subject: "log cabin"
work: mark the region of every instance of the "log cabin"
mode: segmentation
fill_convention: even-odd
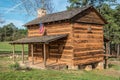
[[[14,41],[13,41],[9,43],[13,45],[13,56],[15,53],[15,46],[16,44],[20,44],[23,46],[22,53],[22,62],[25,63],[24,60],[24,44],[28,44],[28,61],[29,61],[33,62],[30,64],[35,65],[36,62],[42,62],[45,68],[48,66],[55,64],[64,64],[69,69],[74,69],[90,67],[94,69],[95,68],[99,69],[103,69],[104,65],[104,35],[103,28],[105,24],[107,24],[106,20],[102,17],[98,11],[92,6],[84,6],[86,7],[77,8],[73,8],[73,9],[55,13],[50,14],[46,14],[46,13],[45,9],[39,9],[38,12],[38,17],[33,20],[29,22],[24,25],[28,30],[28,34],[27,37]],[[40,33],[40,23],[42,23],[44,28],[44,32],[42,33]]]

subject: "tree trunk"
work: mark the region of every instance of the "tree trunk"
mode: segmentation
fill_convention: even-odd
[[[117,57],[119,57],[120,49],[120,45],[118,43],[117,45]]]
[[[111,55],[111,50],[109,49],[111,49],[110,45],[110,41],[108,44],[108,54]]]

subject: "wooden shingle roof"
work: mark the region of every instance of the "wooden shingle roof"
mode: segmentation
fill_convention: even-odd
[[[10,44],[23,44],[36,43],[48,43],[62,38],[67,37],[67,34],[60,34],[58,35],[49,35],[36,37],[28,37],[20,39],[19,39],[15,41],[10,42]]]
[[[93,8],[92,6],[85,6],[87,7],[77,8],[72,8],[74,9],[64,11],[51,14],[48,14],[42,17],[37,18],[25,24],[24,26],[26,26],[38,24],[41,22],[42,23],[47,23],[57,21],[70,19],[77,15],[78,14],[79,14],[87,9],[92,7]]]

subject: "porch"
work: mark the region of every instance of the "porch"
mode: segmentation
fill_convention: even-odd
[[[57,61],[57,56],[56,59],[51,59],[47,57],[49,52],[46,50],[48,50],[48,46],[50,42],[53,42],[57,40],[61,39],[68,36],[66,35],[68,34],[62,34],[60,35],[51,35],[36,37],[29,37],[21,39],[11,42],[10,43],[12,46],[13,44],[13,60],[15,63],[15,48],[16,46],[14,45],[18,44],[22,46],[22,52],[21,50],[22,55],[21,53],[22,57],[22,61],[19,62],[21,66],[29,67],[34,68],[43,69],[48,68],[52,66],[55,66],[60,67],[61,65],[65,65],[65,63],[63,62]],[[24,46],[25,44],[29,45],[30,49],[29,47],[28,51],[29,49],[28,54],[28,59],[27,61],[23,58],[25,58],[24,55],[25,55],[24,52]],[[39,45],[41,49],[41,51],[38,51],[37,56],[37,58],[40,58],[38,59],[36,59],[36,52],[34,51],[35,47],[35,44]]]
[[[50,61],[46,61],[46,67],[44,64],[43,60],[39,61],[41,60],[37,61],[35,61],[33,65],[32,62],[33,61],[26,60],[28,61],[24,61],[24,63],[21,61],[19,61],[20,66],[25,67],[27,67],[37,69],[54,69],[59,70],[65,68],[67,68],[67,66],[64,62],[60,62]]]

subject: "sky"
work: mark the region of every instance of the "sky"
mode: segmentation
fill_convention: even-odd
[[[14,23],[15,26],[19,28],[25,28],[21,25],[23,25],[29,21],[33,20],[35,17],[38,17],[36,16],[28,16],[25,10],[20,10],[19,7],[20,6],[23,4],[21,3],[16,4],[12,1],[14,0],[0,0],[0,12],[3,20],[5,20],[5,23],[1,24],[0,25],[1,28],[2,26],[10,23],[12,23],[10,22]],[[67,6],[70,4],[66,1],[68,0],[53,0],[54,12],[59,12],[65,10],[66,10],[66,6]]]
[[[0,0],[0,11],[1,15],[0,13],[0,19],[2,15],[2,19],[6,22],[3,24],[0,23],[0,27],[2,27],[2,26],[10,23],[14,23],[15,26],[19,28],[25,28],[21,25],[23,25],[28,22],[32,20],[38,16],[28,16],[25,10],[18,9],[20,8],[18,7],[22,5],[22,3],[15,4],[13,1],[15,0]],[[54,12],[58,12],[66,10],[66,6],[67,6],[70,4],[66,1],[68,0],[53,0]],[[120,2],[120,0],[118,0],[116,1]]]

